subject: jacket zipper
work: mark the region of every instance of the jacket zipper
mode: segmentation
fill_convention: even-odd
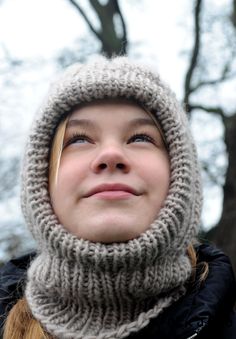
[[[194,333],[193,335],[185,339],[192,339],[196,337],[197,335],[197,333]]]
[[[189,337],[185,339],[192,339],[196,337],[197,335],[198,337],[198,335],[206,325],[207,323],[207,321],[201,321],[201,324],[199,324],[200,326],[194,331],[196,332]]]

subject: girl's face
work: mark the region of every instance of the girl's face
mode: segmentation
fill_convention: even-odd
[[[168,191],[170,176],[170,167],[168,155],[159,131],[151,117],[140,107],[132,102],[108,102],[92,103],[75,110],[69,118],[65,133],[57,183],[50,186],[50,194],[54,211],[62,225],[70,232],[78,237],[92,241],[106,243],[127,241],[136,237],[148,229],[162,207]]]

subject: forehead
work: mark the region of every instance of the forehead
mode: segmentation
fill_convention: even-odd
[[[153,118],[151,118],[151,114],[149,114],[140,106],[137,103],[125,100],[120,101],[116,100],[111,100],[107,101],[102,101],[94,102],[82,105],[75,108],[69,117],[67,126],[69,127],[73,125],[75,121],[80,121],[85,119],[95,123],[115,121],[116,122],[123,122],[127,123],[133,120],[139,120],[143,122],[151,125],[156,124],[153,122]]]

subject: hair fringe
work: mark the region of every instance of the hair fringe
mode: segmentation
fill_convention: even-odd
[[[60,163],[61,156],[63,148],[63,143],[66,127],[68,121],[68,117],[65,118],[65,119],[60,122],[56,130],[56,131],[52,144],[50,156],[49,167],[49,186],[52,185],[56,185],[57,183],[58,175],[58,171]]]

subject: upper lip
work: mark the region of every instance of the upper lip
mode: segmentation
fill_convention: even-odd
[[[108,184],[106,183],[107,184],[102,184],[95,187],[88,191],[85,197],[89,197],[97,193],[103,192],[106,191],[123,191],[128,192],[134,195],[139,195],[138,191],[135,189],[127,185],[119,183]]]

